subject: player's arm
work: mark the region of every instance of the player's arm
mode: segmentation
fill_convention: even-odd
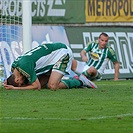
[[[24,86],[16,87],[12,85],[10,85],[4,84],[4,87],[8,90],[40,90],[41,88],[40,82],[39,82],[38,78],[35,80],[36,81],[31,84]]]
[[[89,42],[85,48],[80,52],[80,55],[82,59],[82,61],[87,62],[88,60],[87,54],[91,49],[93,43],[94,45],[94,42]]]
[[[119,72],[119,63],[120,62],[116,61],[112,64],[114,64],[115,72],[114,76],[114,80],[118,80]]]
[[[87,56],[86,55],[86,51],[84,50],[83,49],[80,53],[80,55],[82,59],[82,61],[87,62],[88,60]]]
[[[115,71],[114,76],[114,80],[118,80],[119,72],[119,63],[117,59],[117,57],[115,51],[111,48],[113,47],[108,47],[109,51],[109,59],[113,62]]]

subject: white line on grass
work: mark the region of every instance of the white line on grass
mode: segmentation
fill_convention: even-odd
[[[111,116],[100,116],[96,117],[84,118],[38,118],[34,117],[36,118],[24,117],[0,117],[0,120],[6,120],[4,119],[8,120],[10,119],[13,120],[63,120],[64,122],[64,120],[68,121],[72,121],[87,120],[98,120],[102,119],[115,118],[116,117],[117,118],[121,117],[132,116],[133,118],[133,114],[129,113],[130,114],[122,114]]]

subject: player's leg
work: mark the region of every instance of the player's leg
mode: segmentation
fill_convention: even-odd
[[[46,76],[48,75],[41,75],[38,77],[42,87],[44,83],[45,86],[44,87],[46,86],[46,82],[48,81],[47,87],[52,90],[61,89],[66,89],[66,88],[68,89],[85,87],[90,88],[97,88],[97,86],[92,82],[85,77],[81,75],[80,76],[78,79],[72,78],[67,79],[63,79],[61,78],[65,75],[64,74],[62,71],[55,69],[54,68],[49,78],[49,81]]]
[[[81,74],[82,73],[85,66],[85,62],[82,62],[77,60],[73,60],[72,63],[71,69],[77,74]]]
[[[52,90],[61,89],[72,88],[76,88],[82,85],[82,82],[78,80],[75,79],[61,80],[64,75],[66,74],[70,74],[72,62],[72,58],[67,55],[66,56],[60,59],[54,66],[49,79],[48,83],[48,87]]]
[[[57,61],[53,67],[48,83],[48,88],[52,89],[50,90],[54,90],[58,89],[63,88],[63,89],[67,87],[65,85],[61,83],[61,80],[64,75],[68,73],[69,74],[71,69],[72,59],[68,53],[67,52],[65,56],[65,53],[64,56],[63,56]]]
[[[48,82],[48,85],[49,89],[53,90],[62,89],[66,89],[79,88],[83,87],[94,88],[98,88],[93,84],[92,83],[92,82],[87,79],[85,78],[76,79],[74,78],[64,79],[60,79],[64,76],[63,75],[56,71],[53,71],[50,76],[50,78]],[[91,82],[91,84],[89,83]]]
[[[89,80],[92,80],[92,76],[94,78],[95,77],[95,73],[97,70],[95,72],[95,67],[94,70],[92,66],[92,69],[90,69],[90,68],[85,62],[81,62],[76,60],[73,60],[72,65],[72,69],[75,73],[79,75],[79,78],[77,78],[77,75],[76,78],[78,79],[82,81],[84,87],[85,86],[89,88],[97,88],[97,86],[91,81]],[[90,72],[90,73],[87,71],[89,70],[93,70],[91,71]],[[94,75],[91,73],[94,72]]]
[[[73,77],[72,79],[72,77],[68,79],[62,79],[61,82],[65,84],[67,87],[68,88],[70,89],[75,88],[87,88],[85,87],[90,88],[96,88],[98,87],[94,84],[96,83],[94,83],[88,79],[82,74],[77,78]]]
[[[89,79],[90,79],[96,76],[97,72],[98,71],[94,68],[96,67],[90,66],[92,67],[87,68],[87,64],[82,73],[83,74]]]
[[[85,66],[82,74],[86,76],[88,79],[92,80],[96,80],[97,78],[97,80],[101,79],[101,75],[96,68],[92,66],[88,68],[87,69],[88,66],[86,64],[86,68]]]
[[[52,90],[61,89],[70,88],[74,88],[81,87],[83,85],[88,87],[92,87],[92,85],[91,85],[89,80],[84,78],[80,78],[79,80],[75,79],[61,80],[63,76],[67,73],[70,74],[72,63],[72,61],[71,56],[70,58],[68,54],[62,58],[56,63],[55,64],[53,67],[53,69],[50,76],[48,83],[48,88],[50,88]],[[85,79],[85,83],[84,81]]]
[[[61,78],[63,77],[63,74],[58,71],[52,71],[48,82],[48,88],[52,90],[56,90],[62,88],[63,89],[67,88],[66,85],[61,82]]]

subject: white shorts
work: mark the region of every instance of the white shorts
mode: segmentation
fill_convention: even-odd
[[[77,67],[75,71],[76,74],[83,74],[81,73],[89,68],[89,67],[85,62],[77,61]]]
[[[73,57],[73,55],[71,50],[68,46],[67,49],[67,53],[65,54],[61,57],[60,58],[55,64],[53,67],[52,71],[57,71],[57,72],[62,74],[65,75],[67,74],[70,75],[72,63]],[[61,52],[62,51],[58,52],[61,53]],[[64,50],[63,53],[65,52]]]

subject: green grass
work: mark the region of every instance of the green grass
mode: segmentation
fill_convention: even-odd
[[[44,89],[40,91],[8,91],[3,88],[0,89],[0,123],[1,128],[0,133],[133,133],[133,127],[132,102],[133,80],[107,81],[103,81],[98,82],[94,82],[98,85],[98,89],[68,89],[53,91],[48,90]]]

